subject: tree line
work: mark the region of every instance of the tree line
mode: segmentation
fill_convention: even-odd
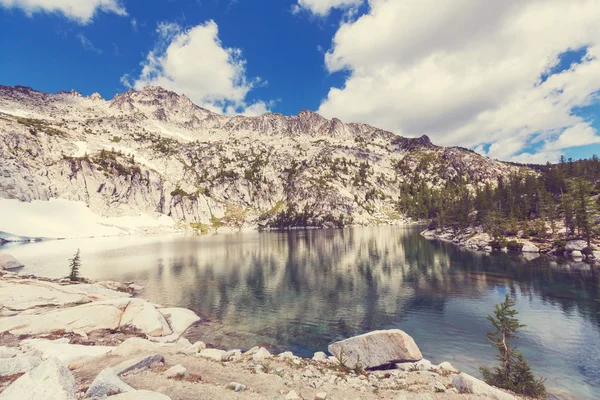
[[[413,218],[431,220],[430,228],[451,228],[457,231],[473,226],[483,226],[485,230],[495,237],[516,235],[520,230],[525,237],[537,236],[544,237],[550,234],[557,240],[559,222],[567,229],[567,237],[578,236],[588,241],[588,246],[596,233],[599,221],[595,218],[599,211],[598,198],[600,191],[600,160],[595,156],[589,159],[575,161],[561,157],[560,163],[541,165],[522,165],[518,172],[498,178],[497,182],[478,184],[470,181],[468,177],[458,176],[446,182],[445,186],[440,188],[431,188],[424,182],[407,182],[401,185],[401,194],[398,204],[398,210]]]

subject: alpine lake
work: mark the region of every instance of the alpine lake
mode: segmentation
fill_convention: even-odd
[[[547,378],[546,385],[552,397],[559,399],[600,399],[600,301],[600,267],[545,256],[504,253],[487,254],[469,251],[450,244],[427,240],[420,236],[421,227],[360,227],[341,229],[243,233],[226,235],[182,236],[134,236],[44,241],[36,243],[3,245],[0,252],[9,252],[27,266],[20,272],[50,277],[62,277],[68,274],[68,259],[80,248],[82,261],[81,275],[96,280],[130,281],[144,286],[141,296],[159,304],[189,308],[197,312],[204,320],[187,335],[191,341],[201,340],[214,347],[247,349],[256,345],[263,345],[274,351],[290,351],[307,358],[317,351],[326,351],[329,343],[373,330],[399,328],[412,336],[426,358],[435,363],[448,361],[461,370],[479,377],[478,366],[495,364],[495,352],[484,336],[492,327],[486,317],[508,292],[516,299],[521,323],[526,324],[516,342],[536,375]]]

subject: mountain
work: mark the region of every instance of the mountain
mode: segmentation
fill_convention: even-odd
[[[85,97],[76,92],[45,93],[21,86],[0,86],[0,199],[17,212],[24,202],[56,200],[48,204],[80,204],[74,210],[81,206],[99,218],[134,218],[143,215],[170,221],[165,224],[204,230],[222,227],[247,228],[393,223],[405,219],[398,205],[403,182],[425,182],[430,186],[441,187],[456,179],[467,179],[473,186],[517,171],[520,167],[489,159],[463,148],[434,146],[427,137],[405,138],[365,124],[345,123],[335,118],[330,120],[310,111],[301,111],[296,117],[270,113],[258,117],[223,116],[197,106],[186,97],[159,87],[147,87],[140,91],[130,90],[107,101],[97,94]],[[0,231],[9,231],[0,221]],[[45,210],[43,216],[56,213]]]

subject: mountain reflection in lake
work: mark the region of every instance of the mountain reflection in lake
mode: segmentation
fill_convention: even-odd
[[[536,373],[548,378],[547,387],[558,398],[593,399],[600,393],[600,304],[593,299],[600,298],[600,273],[585,264],[573,265],[543,257],[527,261],[522,255],[473,253],[449,244],[429,242],[421,237],[417,228],[375,227],[335,230],[272,232],[194,237],[131,237],[57,241],[5,247],[0,251],[8,251],[27,265],[24,271],[44,276],[63,276],[67,274],[67,260],[77,248],[81,248],[84,276],[96,279],[110,279],[135,282],[145,286],[143,296],[157,303],[192,308],[208,320],[190,335],[216,346],[245,349],[259,344],[305,356],[326,349],[329,342],[377,329],[400,328],[413,336],[425,356],[433,362],[449,361],[461,370],[477,375],[478,365],[494,363],[494,352],[484,337],[490,326],[486,317],[507,292],[515,296],[521,321],[526,324],[518,343]]]

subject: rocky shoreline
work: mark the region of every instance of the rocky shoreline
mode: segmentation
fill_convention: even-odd
[[[401,330],[377,331],[331,344],[329,350],[332,356],[319,352],[311,359],[298,357],[288,351],[275,355],[262,347],[229,350],[208,348],[203,342],[190,343],[185,334],[188,329],[199,322],[200,318],[190,310],[157,305],[136,296],[142,288],[137,285],[106,281],[93,283],[85,282],[73,284],[65,280],[44,279],[0,270],[0,399],[89,399],[108,398],[118,400],[216,399],[393,399],[397,400],[456,399],[486,399],[509,400],[517,398],[459,371],[446,362],[435,365],[424,359],[414,339]]]
[[[547,240],[536,240],[536,241],[525,239],[515,236],[508,236],[503,238],[503,245],[494,244],[494,238],[480,228],[469,228],[457,233],[450,229],[427,229],[421,232],[421,236],[431,240],[438,240],[454,244],[467,249],[475,251],[482,251],[490,253],[494,251],[511,252],[516,252],[521,253],[530,259],[535,258],[541,254],[556,257],[564,257],[575,262],[586,262],[595,265],[600,265],[600,248],[594,244],[589,249],[585,240],[578,239],[566,240],[559,246],[554,242]]]

